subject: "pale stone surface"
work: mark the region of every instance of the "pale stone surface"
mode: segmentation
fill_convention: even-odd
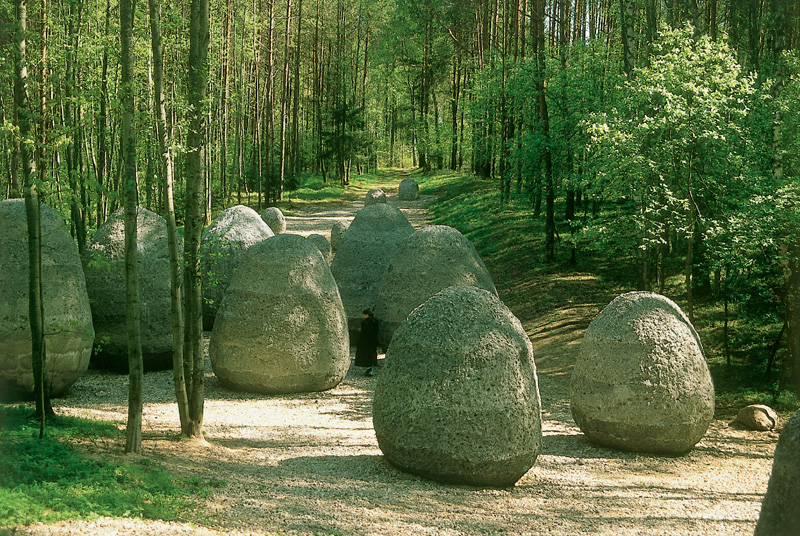
[[[335,282],[327,264],[314,244],[299,235],[283,234],[252,246],[246,253],[228,288],[226,298],[218,314],[210,340],[209,353],[214,372],[223,384],[237,390],[270,394],[322,391],[334,387],[346,376],[350,363],[346,319]]]
[[[497,294],[494,283],[480,256],[470,241],[457,230],[448,226],[436,225],[422,228],[407,237],[397,248],[381,280],[374,314],[380,323],[379,343],[384,349],[388,346],[394,332],[411,311],[442,289],[452,286],[475,286]]]
[[[206,330],[212,329],[217,310],[222,302],[229,283],[245,251],[251,246],[275,235],[271,229],[254,209],[241,205],[237,205],[221,212],[204,233],[201,245],[201,262],[203,293],[203,323]]]
[[[382,189],[378,188],[373,188],[368,191],[365,197],[364,202],[366,206],[377,203],[387,203],[387,197],[385,193]]]
[[[759,404],[753,404],[741,409],[737,414],[737,421],[752,430],[761,431],[766,431],[775,429],[779,422],[779,417],[775,410],[768,406]]]
[[[714,414],[714,390],[698,334],[680,308],[664,296],[647,292],[630,292],[617,297],[593,320],[585,333],[579,357],[573,370],[571,388],[571,409],[574,420],[591,442],[630,451],[674,454],[687,452],[704,436]]]
[[[275,235],[284,233],[286,230],[286,223],[285,216],[279,208],[275,207],[267,207],[261,212],[260,216],[262,219],[270,228]]]
[[[84,276],[76,246],[60,215],[46,205],[41,205],[42,249],[42,279],[44,310],[44,325],[48,375],[51,396],[59,396],[88,369],[94,336],[91,314]],[[33,393],[33,382],[28,293],[28,232],[24,201],[20,199],[0,201],[0,399],[30,398]]]
[[[461,286],[444,289],[414,310],[395,333],[376,385],[373,402],[373,423],[379,447],[390,462],[403,470],[435,480],[451,483],[503,487],[511,486],[533,466],[542,446],[540,403],[532,345],[519,321],[494,294],[478,288]]]
[[[416,200],[419,196],[419,186],[417,182],[413,179],[409,177],[404,179],[400,184],[398,188],[398,195],[399,199],[403,201],[407,201]]]
[[[331,270],[337,283],[347,316],[352,341],[356,342],[364,309],[374,309],[377,298],[378,286],[390,259],[403,239],[413,232],[413,228],[401,211],[392,205],[379,203],[365,207],[358,212],[343,237],[331,264]]]
[[[128,371],[125,299],[125,260],[124,211],[120,209],[110,216],[106,222],[98,228],[91,241],[87,244],[84,259],[84,268],[96,337],[95,353],[91,361],[100,368],[124,372]],[[137,214],[137,250],[139,258],[139,280],[141,345],[145,370],[164,370],[172,367],[172,347],[169,250],[166,221],[159,215],[140,207]]]
[[[313,233],[305,237],[316,246],[322,254],[326,262],[330,264],[333,256],[330,244],[325,236],[315,233]]]
[[[349,227],[351,222],[342,221],[338,221],[333,224],[331,231],[331,237],[330,242],[332,250],[335,253],[340,243],[342,238]]]
[[[797,536],[800,532],[800,455],[800,411],[797,411],[787,422],[782,430],[775,451],[771,475],[766,493],[763,500],[759,519],[755,531],[755,536]]]

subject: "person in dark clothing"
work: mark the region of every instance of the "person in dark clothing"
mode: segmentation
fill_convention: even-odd
[[[361,322],[360,334],[356,350],[355,363],[356,366],[367,367],[366,374],[368,377],[374,375],[377,364],[377,353],[379,326],[378,321],[375,319],[374,314],[370,309],[365,309],[363,312],[364,317]]]

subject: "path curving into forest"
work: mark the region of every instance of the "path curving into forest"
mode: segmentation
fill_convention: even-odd
[[[206,445],[177,441],[179,427],[170,371],[146,374],[143,455],[172,472],[226,483],[200,502],[217,525],[210,529],[168,522],[102,518],[96,522],[71,522],[19,529],[16,534],[141,534],[156,535],[179,534],[217,535],[221,534],[460,535],[510,534],[517,535],[752,535],[767,484],[777,432],[748,432],[716,419],[705,438],[685,456],[664,457],[622,452],[591,446],[573,423],[569,410],[569,375],[585,325],[597,310],[574,307],[550,316],[546,324],[531,320],[526,327],[534,344],[543,408],[543,451],[534,467],[512,489],[485,489],[437,484],[396,470],[381,456],[372,427],[371,400],[376,380],[353,367],[340,385],[327,392],[284,396],[267,396],[233,392],[221,386],[207,365],[205,416]],[[91,370],[55,403],[60,413],[123,422],[126,414],[127,378]],[[309,211],[287,219],[287,232],[330,235],[330,228],[336,219],[351,219],[364,201],[322,211]],[[399,202],[394,191],[388,190],[389,202],[405,212],[416,228],[429,222],[426,197],[414,202]],[[123,435],[115,440],[85,441],[87,452],[108,457],[122,456]]]

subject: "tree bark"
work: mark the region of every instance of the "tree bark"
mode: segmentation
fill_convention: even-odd
[[[28,235],[28,256],[29,268],[28,309],[31,341],[32,370],[34,378],[34,394],[36,409],[36,414],[39,419],[39,439],[45,436],[46,416],[53,413],[49,395],[46,361],[46,345],[44,335],[44,309],[43,305],[41,249],[41,223],[36,171],[35,152],[28,103],[26,43],[27,23],[27,6],[25,0],[15,0],[16,24],[14,50],[14,94],[20,139],[20,155],[24,185],[24,193]]]
[[[132,40],[134,11],[134,0],[121,0],[120,5],[121,80],[120,97],[122,112],[122,144],[123,156],[125,255],[125,305],[129,375],[128,413],[125,453],[141,453],[142,399],[143,369],[140,329],[139,278],[137,243],[138,232],[137,225],[138,199],[136,172],[136,141],[134,119],[133,74],[133,53]]]
[[[189,404],[189,425],[181,432],[189,438],[203,439],[204,380],[204,367],[202,313],[202,294],[200,260],[200,243],[205,216],[204,212],[206,193],[204,150],[206,137],[206,105],[208,70],[207,60],[209,37],[209,0],[191,0],[188,101],[190,108],[187,138],[185,227],[184,258],[185,317],[184,354],[185,375]]]
[[[174,165],[167,132],[167,121],[163,83],[164,75],[161,30],[161,6],[159,0],[149,0],[149,5],[151,36],[151,45],[153,56],[153,95],[156,114],[156,131],[164,176],[162,185],[163,193],[163,212],[167,225],[170,266],[170,287],[173,352],[173,380],[182,432],[188,426],[189,410],[183,359],[184,330],[183,323],[183,301],[181,295],[181,270],[173,192],[174,172]]]

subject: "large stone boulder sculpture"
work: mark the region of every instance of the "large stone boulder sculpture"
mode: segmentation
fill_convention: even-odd
[[[286,223],[285,216],[279,208],[275,207],[267,207],[261,212],[260,216],[262,219],[270,228],[275,235],[284,233],[286,230]]]
[[[106,222],[100,226],[92,239],[87,245],[84,257],[84,269],[97,342],[92,360],[97,367],[120,372],[128,372],[126,313],[125,254],[124,211],[120,209],[110,216]],[[140,327],[144,370],[165,370],[172,367],[172,342],[169,247],[166,221],[159,215],[140,207],[137,213],[137,248],[139,269]]]
[[[305,238],[312,243],[319,249],[327,263],[330,263],[332,259],[332,253],[331,246],[329,242],[325,236],[316,233],[312,233]]]
[[[352,341],[356,343],[364,309],[373,309],[377,300],[378,286],[389,261],[402,241],[414,231],[411,225],[399,209],[391,205],[379,203],[365,207],[358,212],[343,237],[331,264],[331,270],[338,285],[347,316]]]
[[[405,201],[411,201],[416,200],[419,196],[419,186],[417,182],[413,179],[409,177],[404,179],[400,184],[398,188],[398,196],[400,200]]]
[[[387,197],[385,193],[382,189],[378,188],[372,188],[367,193],[364,200],[365,206],[378,203],[387,203]]]
[[[237,390],[269,394],[323,391],[334,387],[346,376],[350,363],[346,319],[335,281],[317,246],[299,235],[282,234],[253,246],[247,251],[228,288],[225,301],[219,311],[210,340],[209,353],[214,372],[223,384]]]
[[[88,369],[94,337],[94,331],[84,275],[76,246],[61,217],[50,207],[41,204],[42,254],[42,279],[45,341],[47,356],[47,372],[51,396],[59,396]],[[34,383],[32,370],[31,339],[28,296],[29,292],[28,232],[24,200],[19,199],[0,201],[0,400],[28,399],[33,395]]]
[[[251,246],[276,235],[254,209],[238,204],[221,212],[204,233],[201,244],[201,263],[203,294],[203,325],[206,330],[212,329],[217,311],[222,302],[229,283],[245,251]]]
[[[496,487],[510,487],[533,466],[542,446],[540,403],[532,346],[520,322],[493,293],[473,287],[460,286],[444,289],[414,310],[396,331],[375,389],[373,404],[373,423],[379,446],[389,462],[403,470],[441,482]]]
[[[766,494],[763,499],[760,515],[755,531],[755,536],[797,536],[800,532],[800,463],[800,411],[797,411],[786,423],[780,435],[774,454],[774,460]]]
[[[441,290],[450,286],[475,286],[497,294],[493,281],[480,256],[470,241],[457,230],[448,226],[437,225],[421,228],[410,235],[402,242],[389,262],[380,284],[375,309],[375,316],[380,321],[379,343],[383,348],[387,348],[394,332],[411,311]]]
[[[571,389],[571,409],[574,420],[590,441],[598,444],[631,451],[671,454],[685,453],[704,436],[714,414],[714,389],[698,335],[688,319],[675,303],[663,296],[647,292],[630,292],[617,297],[595,318],[586,330],[578,359],[573,370]]]
[[[347,221],[336,221],[333,225],[331,229],[331,237],[330,241],[332,252],[335,252],[337,250],[343,236],[346,231],[349,227],[351,222]]]

